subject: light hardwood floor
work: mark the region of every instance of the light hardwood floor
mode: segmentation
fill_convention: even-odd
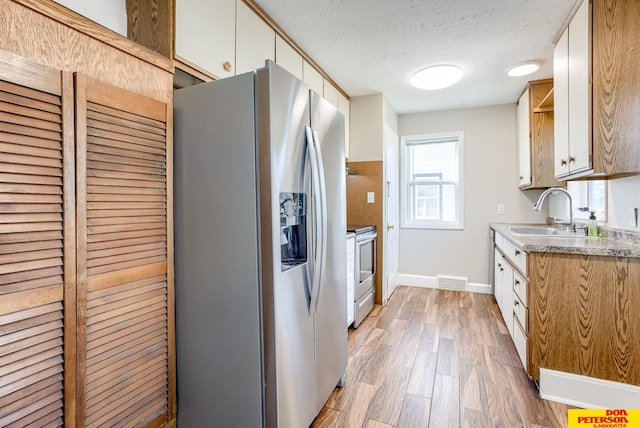
[[[535,386],[526,376],[493,296],[462,292],[401,286],[397,288],[386,306],[375,308],[365,321],[349,334],[348,378],[345,386],[334,391],[320,414],[312,424],[312,428],[359,428],[406,427],[410,428],[503,427],[567,427],[567,406],[540,399]]]

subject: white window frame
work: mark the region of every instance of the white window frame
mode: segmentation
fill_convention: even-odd
[[[591,190],[591,186],[595,184],[594,181],[572,181],[567,183],[567,189],[571,193],[573,201],[573,213],[574,219],[583,220],[589,220],[589,212],[582,212],[577,209],[581,207],[602,208],[602,210],[597,210],[596,215],[597,221],[603,223],[607,223],[608,193],[608,186],[606,181],[596,180],[600,183],[603,183],[604,187],[604,207],[594,207],[589,205],[589,194]]]
[[[439,229],[464,230],[464,136],[462,131],[454,132],[411,135],[401,136],[401,227],[408,229]],[[439,181],[438,183],[444,185],[449,185],[453,184],[455,187],[455,202],[456,204],[455,221],[449,222],[438,220],[419,220],[412,218],[412,208],[411,186],[415,184],[411,179],[409,148],[412,145],[407,143],[416,140],[432,140],[433,143],[455,140],[457,145],[458,175],[457,181]]]

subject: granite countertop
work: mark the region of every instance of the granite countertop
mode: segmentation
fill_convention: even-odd
[[[611,237],[563,236],[554,236],[518,234],[512,232],[507,228],[510,226],[521,226],[554,227],[541,224],[514,224],[492,223],[490,227],[515,244],[528,252],[541,252],[606,256],[627,257],[633,257],[640,258],[640,242],[632,238],[627,239],[612,233],[616,238]]]

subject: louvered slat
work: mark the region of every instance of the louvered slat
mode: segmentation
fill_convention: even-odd
[[[6,61],[8,54],[4,54],[0,60],[0,426],[62,426],[63,404],[63,344],[64,230],[63,179],[64,175],[63,140],[63,74],[42,67],[37,74],[17,72],[21,66],[32,67],[23,62]],[[4,76],[20,79],[27,74],[39,77],[10,82]]]
[[[166,105],[86,79],[79,75],[79,95],[78,128],[81,136],[78,153],[82,187],[78,194],[80,202],[78,213],[82,220],[79,230],[79,247],[86,249],[81,264],[87,287],[78,293],[78,305],[85,317],[83,353],[84,367],[81,424],[88,427],[107,424],[133,426],[151,421],[168,409],[168,312],[167,238],[167,148]]]

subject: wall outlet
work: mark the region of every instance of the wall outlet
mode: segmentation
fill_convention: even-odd
[[[505,213],[505,205],[503,204],[497,204],[497,214],[502,215],[506,214]]]
[[[375,200],[375,196],[374,192],[367,192],[367,203],[372,204],[373,204]]]

